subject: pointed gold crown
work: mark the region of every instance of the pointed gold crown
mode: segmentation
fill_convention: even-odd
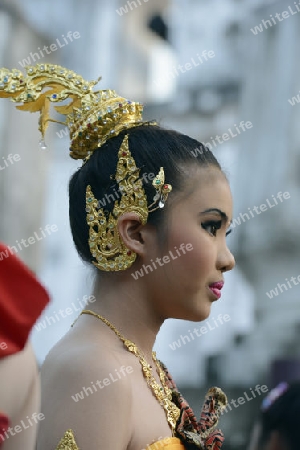
[[[97,147],[101,146],[110,138],[116,136],[123,130],[143,124],[142,117],[143,105],[137,102],[133,102],[121,97],[113,90],[107,90],[93,91],[94,86],[99,82],[101,78],[95,81],[87,82],[78,74],[61,66],[48,64],[38,64],[34,66],[26,66],[27,77],[23,75],[21,71],[17,69],[9,70],[5,68],[0,68],[0,97],[9,98],[14,102],[24,104],[16,107],[20,110],[34,112],[40,112],[39,128],[44,138],[49,122],[56,122],[64,124],[68,127],[71,141],[70,156],[75,159],[87,159]],[[66,122],[60,122],[49,117],[51,103],[58,103],[71,99],[69,105],[55,106],[55,110],[59,113],[66,116]]]
[[[9,98],[14,102],[23,104],[16,107],[22,111],[40,112],[39,129],[42,134],[42,148],[45,147],[44,138],[49,122],[57,122],[66,125],[69,129],[71,142],[70,151],[70,156],[75,159],[82,159],[86,161],[97,148],[101,146],[109,139],[117,135],[122,131],[144,124],[142,117],[143,106],[139,103],[132,102],[117,95],[114,90],[92,91],[99,80],[88,82],[74,72],[60,66],[48,64],[38,64],[34,66],[26,66],[27,76],[24,77],[20,70],[15,69],[11,71],[5,68],[0,68],[0,98]],[[89,229],[89,245],[92,256],[97,260],[92,263],[101,270],[108,271],[115,271],[124,270],[131,266],[137,255],[126,248],[118,233],[117,224],[119,217],[126,212],[135,212],[143,226],[147,223],[148,213],[163,207],[172,188],[171,184],[164,184],[164,171],[162,167],[152,183],[156,193],[150,206],[147,205],[147,198],[134,160],[129,150],[128,135],[126,135],[121,145],[118,155],[117,171],[114,177],[118,184],[121,198],[115,201],[112,213],[106,214],[103,209],[99,207],[99,201],[95,198],[90,185],[86,186],[86,218]],[[51,103],[64,102],[71,99],[69,104],[54,107],[58,113],[66,116],[66,122],[60,122],[50,117],[50,109]],[[148,123],[150,125],[156,125],[155,121]]]

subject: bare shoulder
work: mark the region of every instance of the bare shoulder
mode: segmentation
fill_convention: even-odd
[[[42,409],[45,419],[41,425],[38,441],[38,450],[53,450],[68,429],[73,429],[78,447],[82,450],[98,450],[102,448],[126,449],[131,438],[131,401],[132,396],[130,375],[133,369],[117,350],[85,340],[71,339],[66,337],[50,352],[42,368],[41,376],[42,384]],[[116,433],[113,424],[118,424]]]

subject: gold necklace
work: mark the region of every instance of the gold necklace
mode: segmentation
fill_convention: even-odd
[[[87,314],[92,315],[104,322],[119,338],[123,342],[127,349],[137,357],[142,367],[143,374],[149,387],[152,391],[158,401],[165,411],[168,422],[172,430],[172,434],[174,435],[176,424],[180,414],[180,410],[172,401],[172,392],[166,383],[166,376],[156,356],[156,352],[152,352],[153,359],[157,368],[162,387],[157,383],[152,373],[152,367],[149,365],[144,356],[136,345],[131,341],[127,339],[106,319],[102,316],[90,310],[83,310],[80,315],[83,314]]]

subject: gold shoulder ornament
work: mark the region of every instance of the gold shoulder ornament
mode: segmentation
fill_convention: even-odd
[[[97,148],[103,145],[109,139],[118,135],[125,130],[146,124],[142,119],[143,104],[122,98],[113,90],[92,90],[99,80],[88,82],[76,73],[61,66],[49,64],[38,64],[34,66],[26,66],[26,75],[17,69],[0,68],[0,98],[10,98],[13,102],[22,104],[16,107],[20,110],[40,113],[39,122],[39,129],[42,135],[40,145],[42,149],[46,149],[45,134],[50,121],[60,123],[68,127],[71,141],[70,150],[70,156],[75,159],[82,159],[85,163]],[[135,212],[143,225],[147,223],[148,214],[153,211],[164,206],[173,186],[164,183],[164,170],[161,166],[158,174],[154,179],[152,183],[156,193],[150,206],[147,205],[147,198],[134,160],[129,150],[128,135],[126,135],[119,150],[117,168],[115,176],[121,195],[120,200],[115,201],[112,212],[107,217],[98,205],[98,201],[94,196],[90,184],[86,188],[86,203],[87,223],[89,227],[89,245],[92,256],[97,260],[92,263],[101,270],[108,271],[115,271],[124,270],[130,267],[136,259],[136,254],[125,247],[118,233],[117,224],[119,217],[126,212]],[[50,105],[64,102],[65,104],[53,107],[57,113],[65,116],[65,123],[50,117]],[[148,123],[148,125],[156,125],[155,121]]]
[[[79,447],[77,446],[73,432],[70,428],[69,430],[66,431],[63,437],[59,443],[55,450],[79,450]]]

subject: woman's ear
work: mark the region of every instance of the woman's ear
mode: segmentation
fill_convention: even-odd
[[[128,212],[121,215],[118,220],[117,225],[117,229],[121,239],[127,248],[132,251],[141,256],[145,255],[145,239],[144,241],[145,233],[145,228],[148,225],[142,225],[141,218],[137,213],[133,212]]]

